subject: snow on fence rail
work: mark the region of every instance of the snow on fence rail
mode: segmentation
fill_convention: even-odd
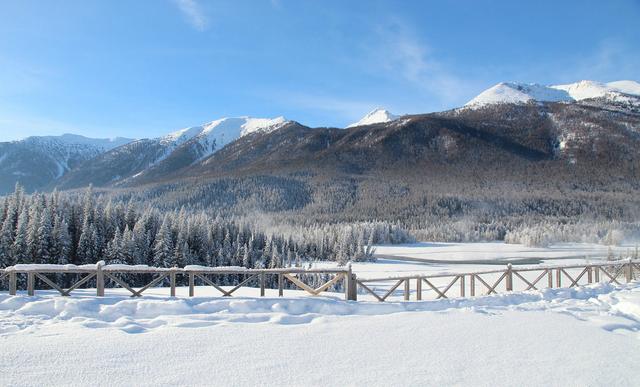
[[[224,296],[231,296],[235,291],[248,284],[258,284],[261,297],[265,297],[266,276],[277,276],[278,294],[282,298],[285,281],[313,296],[329,290],[336,285],[342,283],[346,300],[357,300],[359,289],[361,294],[370,294],[379,301],[386,301],[403,284],[402,293],[404,300],[410,300],[413,290],[416,300],[423,300],[424,291],[433,291],[434,298],[463,297],[517,290],[537,290],[544,287],[551,288],[569,287],[601,282],[622,284],[619,279],[628,283],[635,279],[640,269],[640,261],[630,259],[578,265],[523,267],[517,268],[509,264],[503,270],[404,276],[394,276],[379,278],[357,278],[350,265],[345,268],[307,269],[294,268],[278,269],[249,269],[241,267],[219,267],[187,266],[183,268],[159,268],[142,265],[105,265],[102,261],[95,265],[17,265],[0,270],[0,280],[9,279],[9,294],[16,295],[19,275],[27,275],[26,287],[27,295],[35,295],[36,278],[64,296],[70,296],[71,292],[94,280],[97,296],[104,296],[106,284],[109,280],[130,292],[132,297],[139,297],[147,290],[168,280],[171,297],[176,296],[176,276],[180,275],[188,277],[189,297],[195,296],[195,279],[216,289]],[[117,275],[147,274],[153,277],[150,282],[136,290],[124,279]],[[67,288],[56,283],[48,274],[75,274],[81,277]],[[222,275],[237,275],[240,279],[229,291],[216,283],[213,277]],[[313,274],[333,276],[317,287],[310,286],[300,277]],[[383,295],[376,291],[376,285],[384,290]],[[412,291],[411,282],[416,285]]]

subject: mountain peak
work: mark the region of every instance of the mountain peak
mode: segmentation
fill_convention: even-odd
[[[533,83],[528,84],[515,82],[501,82],[484,91],[466,104],[465,106],[475,106],[498,103],[525,103],[533,100],[538,101],[571,101],[571,98],[566,91],[553,89],[549,87]]]
[[[387,122],[392,121],[400,117],[395,115],[394,115],[387,110],[383,108],[378,107],[370,112],[357,122],[350,124],[347,128],[359,126],[368,125]]]
[[[288,122],[282,115],[275,118],[256,118],[245,116],[240,117],[224,117],[198,126],[185,128],[171,133],[160,138],[162,142],[180,144],[195,138],[214,137],[218,139],[219,145],[221,141],[225,143],[231,141],[248,134],[258,131],[268,131],[276,129]]]
[[[605,83],[589,80],[582,80],[575,83],[545,86],[546,85],[520,83],[516,82],[502,82],[484,91],[466,104],[465,106],[481,106],[489,104],[502,103],[526,103],[531,101],[546,102],[558,102],[563,101],[570,102],[593,98],[598,98],[607,96],[624,94],[640,95],[640,83],[628,80]]]

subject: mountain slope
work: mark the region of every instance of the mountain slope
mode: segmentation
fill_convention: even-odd
[[[44,188],[82,163],[106,151],[130,142],[131,139],[122,138],[106,139],[94,139],[72,134],[65,134],[60,136],[53,136],[29,137],[23,140],[0,143],[0,194],[12,191],[15,184],[19,182],[29,192]]]
[[[199,126],[182,129],[158,138],[139,140],[114,149],[86,162],[81,166],[57,181],[55,185],[63,189],[83,187],[89,184],[100,186],[143,183],[154,179],[161,179],[168,175],[212,154],[238,138],[252,133],[272,131],[288,122],[282,117],[271,119],[241,117],[237,118],[224,118]]]
[[[541,177],[555,181],[576,168],[591,172],[595,176],[637,174],[640,166],[640,114],[604,109],[587,104],[543,103],[539,105],[500,104],[433,114],[409,116],[402,120],[344,129],[321,128],[311,129],[296,123],[287,125],[276,131],[243,137],[208,158],[181,171],[181,176],[172,176],[178,179],[185,176],[209,177],[254,174],[295,173],[325,173],[329,175],[348,174],[365,175],[391,173],[398,176],[418,175],[431,175],[439,171],[443,173],[468,173],[482,179],[504,175],[514,176],[530,168],[543,167]]]

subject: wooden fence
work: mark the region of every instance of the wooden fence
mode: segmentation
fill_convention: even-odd
[[[223,296],[230,296],[243,286],[257,285],[260,296],[264,298],[268,276],[277,276],[278,296],[283,297],[285,285],[302,290],[313,296],[342,287],[346,300],[358,300],[358,294],[370,294],[381,303],[399,292],[407,302],[414,293],[414,300],[423,300],[426,292],[434,299],[496,294],[505,291],[536,290],[544,288],[572,287],[601,282],[620,284],[634,280],[640,270],[640,260],[628,260],[565,266],[514,267],[510,264],[501,270],[426,275],[397,276],[377,278],[359,278],[352,272],[351,267],[331,269],[248,269],[233,267],[216,267],[188,266],[184,268],[156,268],[144,266],[110,265],[102,264],[77,266],[71,265],[18,265],[0,270],[0,280],[7,280],[9,293],[14,296],[18,291],[18,276],[26,276],[26,290],[28,295],[33,296],[36,290],[36,280],[59,292],[63,296],[70,296],[73,291],[89,284],[95,284],[96,296],[104,296],[108,283],[122,287],[130,292],[132,297],[141,297],[146,290],[168,282],[169,296],[176,297],[176,276],[185,276],[188,280],[189,297],[195,296],[196,280],[217,290]],[[151,279],[147,284],[137,289],[130,285],[123,276],[144,274]],[[232,288],[224,289],[220,283],[216,283],[216,277],[234,275],[238,280]],[[315,288],[304,282],[303,278],[310,275],[321,275],[328,279]],[[79,279],[66,288],[56,282],[60,275],[76,275]]]
[[[496,294],[502,291],[517,291],[538,290],[544,288],[550,288],[573,287],[601,282],[620,284],[630,282],[635,279],[640,271],[640,260],[634,261],[629,259],[621,261],[609,261],[601,263],[588,263],[576,265],[556,266],[515,267],[508,263],[505,269],[487,271],[433,275],[417,275],[362,279],[355,278],[357,287],[372,295],[379,301],[385,301],[402,286],[403,299],[407,301],[411,299],[411,293],[415,294],[415,300],[423,300],[425,290],[431,291],[434,299]],[[377,292],[371,284],[376,284],[384,289],[384,293]]]
[[[345,289],[345,299],[352,299],[355,292],[355,278],[350,267],[333,269],[301,269],[297,268],[277,269],[247,269],[239,267],[218,267],[188,266],[184,268],[159,268],[144,266],[108,265],[101,262],[95,265],[17,265],[0,270],[0,280],[8,280],[8,290],[10,295],[17,295],[19,276],[26,276],[26,291],[29,296],[35,295],[36,287],[36,280],[59,292],[61,296],[70,296],[72,292],[90,283],[95,285],[97,296],[103,297],[109,281],[129,291],[132,297],[140,297],[146,290],[168,282],[169,296],[176,297],[176,276],[184,276],[188,279],[189,297],[195,296],[196,280],[214,288],[223,296],[230,296],[243,286],[255,285],[259,286],[261,298],[265,296],[267,276],[277,276],[278,296],[282,297],[287,284],[315,296],[340,284]],[[135,290],[122,276],[144,275],[153,278],[145,285]],[[317,287],[312,287],[299,278],[300,275],[322,275],[332,277]],[[221,284],[215,282],[216,277],[231,275],[242,279],[230,289],[224,289]],[[66,288],[56,282],[62,275],[76,275],[80,278]]]

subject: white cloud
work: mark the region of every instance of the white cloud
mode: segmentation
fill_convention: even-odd
[[[396,18],[389,23],[377,28],[368,45],[368,66],[373,66],[375,71],[383,71],[386,76],[394,78],[400,78],[430,96],[438,99],[440,103],[449,105],[459,103],[468,96],[473,83],[456,75],[440,60],[436,56],[425,42],[421,41],[403,21]]]
[[[195,0],[174,0],[174,2],[192,27],[199,31],[203,31],[207,28],[208,24],[208,20],[202,8],[199,3]]]

